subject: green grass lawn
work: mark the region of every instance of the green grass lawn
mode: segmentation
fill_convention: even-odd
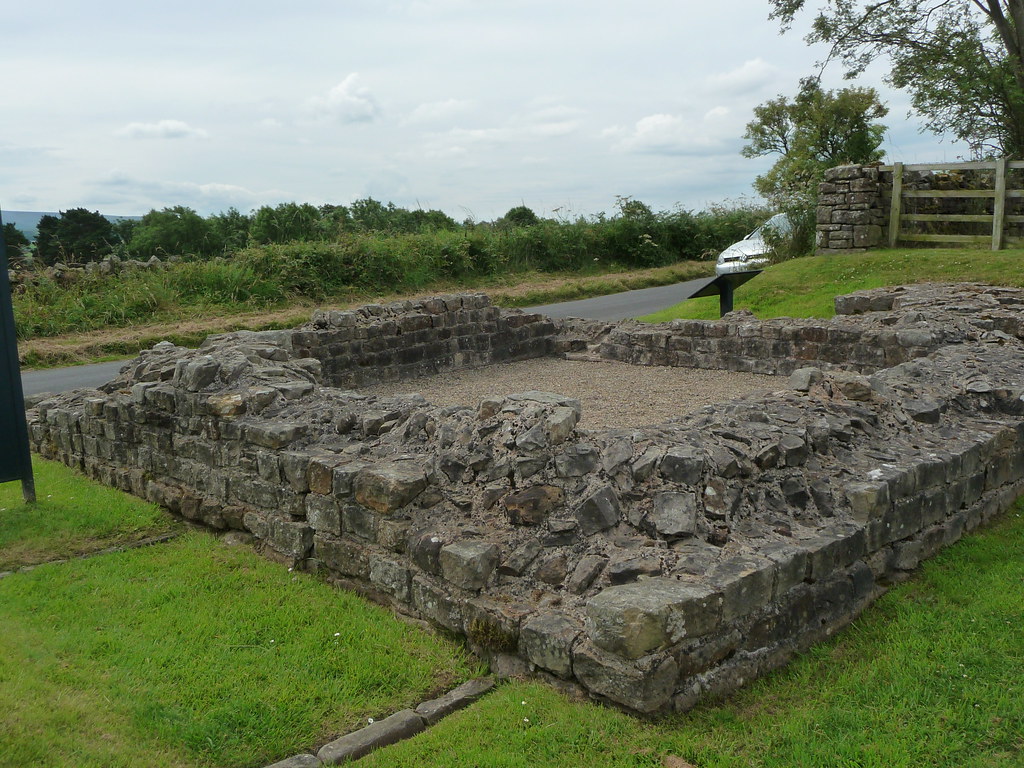
[[[563,766],[567,768],[660,767],[668,754],[683,758],[699,768],[821,768],[825,767],[918,768],[924,766],[991,767],[1024,765],[1024,516],[1020,501],[1000,523],[967,538],[928,562],[912,580],[892,590],[835,639],[813,649],[787,668],[757,682],[725,701],[652,723],[641,721],[606,707],[571,701],[545,685],[520,683],[505,685],[469,710],[446,719],[430,732],[366,758],[365,766],[439,768]]]
[[[889,249],[858,254],[815,256],[792,260],[771,266],[751,281],[736,290],[734,309],[748,309],[761,318],[785,316],[796,317],[831,317],[834,313],[833,300],[835,296],[859,290],[917,282],[955,282],[970,281],[1024,287],[1024,249],[993,251],[958,249]],[[653,322],[663,322],[677,318],[714,319],[719,317],[719,302],[717,296],[687,301],[641,319]]]
[[[309,749],[376,718],[414,704],[472,675],[472,664],[458,647],[395,618],[384,609],[255,555],[248,547],[228,547],[210,535],[189,533],[171,543],[36,568],[0,580],[0,766],[110,767],[119,766],[260,766]]]
[[[38,501],[32,505],[23,503],[21,486],[19,482],[0,484],[0,572],[23,566],[82,554],[169,532],[175,528],[169,515],[159,507],[113,489],[89,482],[64,465],[33,457],[33,465]]]

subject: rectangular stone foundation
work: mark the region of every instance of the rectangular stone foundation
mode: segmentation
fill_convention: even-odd
[[[199,351],[158,344],[101,391],[80,391],[43,400],[28,414],[35,449],[215,529],[243,531],[275,556],[296,566],[319,570],[373,598],[463,635],[501,673],[532,672],[642,713],[688,708],[702,696],[730,691],[847,624],[893,580],[1013,503],[1024,479],[1024,368],[1021,291],[957,285],[871,291],[836,301],[851,313],[828,321],[756,320],[738,313],[719,322],[598,325],[495,310],[482,296],[448,297],[348,313],[321,313],[304,329],[210,338]],[[646,429],[588,430],[579,427],[581,403],[561,395],[530,390],[463,406],[436,407],[416,396],[370,396],[336,386],[583,348],[631,363],[794,373],[773,392],[731,400]]]

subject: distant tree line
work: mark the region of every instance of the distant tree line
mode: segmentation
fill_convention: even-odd
[[[457,229],[461,225],[439,210],[410,210],[366,197],[347,206],[301,204],[292,202],[262,207],[246,215],[234,208],[204,218],[187,206],[175,206],[151,211],[139,219],[124,219],[112,222],[98,212],[77,208],[41,217],[35,242],[35,256],[47,264],[97,261],[113,254],[126,258],[141,258],[177,256],[203,258],[229,254],[249,246],[293,242],[333,241],[347,233],[380,232],[404,234]],[[23,250],[29,243],[14,227],[9,234],[8,246]],[[14,231],[26,242],[15,241]]]

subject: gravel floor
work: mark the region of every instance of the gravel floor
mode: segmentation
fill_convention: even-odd
[[[531,360],[494,365],[482,368],[449,372],[419,379],[388,383],[364,388],[369,393],[384,395],[417,392],[436,405],[477,405],[483,398],[533,390],[553,392],[580,399],[583,409],[582,426],[592,429],[607,428],[631,428],[659,423],[697,409],[706,404],[734,398],[747,393],[776,389],[781,385],[776,377],[724,371],[668,367],[635,366],[616,362],[569,361],[556,358],[539,358]]]

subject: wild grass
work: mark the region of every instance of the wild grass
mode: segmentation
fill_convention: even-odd
[[[1021,268],[1024,251],[1019,249],[998,251],[959,249],[887,249],[858,254],[814,256],[786,261],[769,267],[754,279],[737,289],[734,302],[734,309],[748,309],[761,318],[785,316],[796,317],[831,317],[834,313],[833,297],[854,291],[892,285],[925,282],[977,282],[1013,286],[1024,286],[1024,272]],[[687,301],[642,319],[653,322],[664,322],[675,318],[713,319],[719,316],[717,297]]]
[[[158,269],[135,269],[108,276],[97,273],[57,279],[38,273],[22,283],[15,292],[14,305],[18,338],[22,340],[213,314],[225,315],[280,308],[291,302],[349,301],[368,294],[412,293],[443,287],[473,287],[510,275],[526,276],[529,272],[581,276],[664,266],[701,259],[747,233],[766,213],[746,206],[716,208],[696,214],[680,211],[655,214],[641,204],[633,204],[623,216],[560,222],[548,220],[520,227],[467,227],[410,232],[342,232],[332,239],[253,245],[217,258],[169,263]]]
[[[247,547],[228,547],[211,536],[192,532],[170,543],[39,568],[0,579],[0,752],[0,764],[87,768],[130,766],[259,766],[315,747],[366,722],[414,704],[470,676],[473,670],[461,650],[354,596],[260,558]]]
[[[572,272],[543,273],[533,270],[521,273],[488,276],[457,281],[439,281],[426,286],[421,291],[395,292],[354,291],[315,302],[302,297],[289,297],[278,307],[258,309],[243,304],[204,308],[194,307],[187,312],[180,305],[130,327],[107,326],[93,330],[19,340],[19,355],[23,366],[36,368],[94,362],[130,356],[163,340],[186,346],[198,346],[208,334],[242,329],[257,330],[293,327],[306,321],[315,306],[341,308],[369,302],[385,302],[432,293],[449,293],[468,290],[487,292],[496,305],[508,307],[520,307],[599,295],[677,282],[711,274],[712,263],[684,261],[671,265],[640,270],[603,272],[597,268]]]
[[[919,768],[923,766],[995,767],[1024,765],[1024,571],[1024,505],[1019,502],[1002,521],[961,541],[924,565],[910,581],[890,591],[838,637],[813,649],[788,667],[757,682],[723,702],[705,704],[687,714],[647,723],[606,707],[573,701],[543,684],[508,683],[469,710],[449,718],[425,734],[367,757],[366,766],[470,768],[476,766],[626,768],[671,766],[666,757],[677,756],[700,768],[819,768],[823,766],[856,766],[866,768]]]
[[[64,465],[33,457],[33,467],[38,499],[36,504],[23,503],[20,482],[0,484],[0,571],[78,555],[169,532],[173,527],[170,517],[159,507],[113,489],[89,482]]]

